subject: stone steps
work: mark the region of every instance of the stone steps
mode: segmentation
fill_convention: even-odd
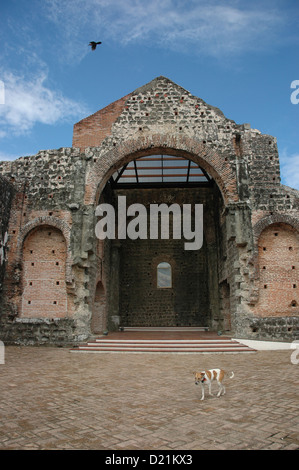
[[[169,340],[131,339],[117,340],[99,338],[94,341],[89,342],[72,349],[71,352],[108,353],[211,353],[215,352],[222,353],[226,353],[255,352],[256,350],[245,345],[235,340],[226,339],[212,340],[187,340]]]

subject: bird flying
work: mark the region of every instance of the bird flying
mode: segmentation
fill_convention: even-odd
[[[95,50],[97,45],[101,44],[103,42],[99,42],[91,41],[89,44],[90,47],[91,45],[91,49],[94,50]]]

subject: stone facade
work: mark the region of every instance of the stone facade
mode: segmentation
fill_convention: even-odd
[[[74,125],[73,147],[42,151],[35,155],[0,164],[1,206],[1,273],[2,295],[0,325],[0,339],[7,343],[30,344],[67,344],[85,340],[92,334],[125,326],[199,325],[249,338],[291,340],[298,339],[299,307],[299,191],[281,185],[279,159],[275,138],[251,128],[249,124],[238,124],[226,118],[223,113],[164,77],[158,78]],[[204,243],[200,251],[183,250],[181,240],[99,240],[95,234],[96,219],[95,208],[103,200],[113,205],[119,194],[125,194],[129,204],[137,202],[147,205],[153,202],[204,204]],[[211,177],[212,183],[208,186],[114,189],[108,182],[115,171],[135,158],[163,154],[183,157],[196,163]],[[156,283],[157,267],[160,262],[168,262],[172,269],[173,283],[170,289],[159,290]]]

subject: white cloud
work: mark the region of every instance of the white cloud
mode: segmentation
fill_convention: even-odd
[[[61,32],[74,40],[88,27],[90,37],[94,35],[94,40],[105,40],[113,41],[120,45],[128,45],[132,43],[146,43],[180,51],[192,49],[192,53],[199,53],[219,57],[225,54],[237,53],[269,46],[273,47],[274,38],[281,38],[279,26],[283,24],[283,14],[261,2],[241,2],[234,0],[209,0],[191,0],[179,2],[175,0],[88,0],[76,0],[63,2],[56,0],[46,0],[46,13],[49,19],[55,23],[61,25]]]
[[[26,79],[24,76],[18,76],[12,73],[7,72],[1,75],[5,86],[5,103],[0,105],[0,121],[1,127],[0,138],[8,134],[20,135],[30,131],[36,123],[52,125],[56,123],[86,114],[86,109],[78,103],[66,97],[60,92],[52,90],[45,85],[47,77],[44,71],[38,75]]]
[[[281,173],[282,183],[295,189],[299,190],[299,153],[288,155],[286,150],[284,150],[280,157]]]

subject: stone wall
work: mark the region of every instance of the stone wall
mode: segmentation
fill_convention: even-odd
[[[7,258],[8,242],[9,238],[8,233],[8,228],[10,216],[11,206],[14,193],[13,185],[6,179],[0,175],[0,192],[1,196],[0,201],[0,305],[4,304],[2,298],[3,290],[3,284],[5,273]],[[1,310],[0,315],[1,317]]]

